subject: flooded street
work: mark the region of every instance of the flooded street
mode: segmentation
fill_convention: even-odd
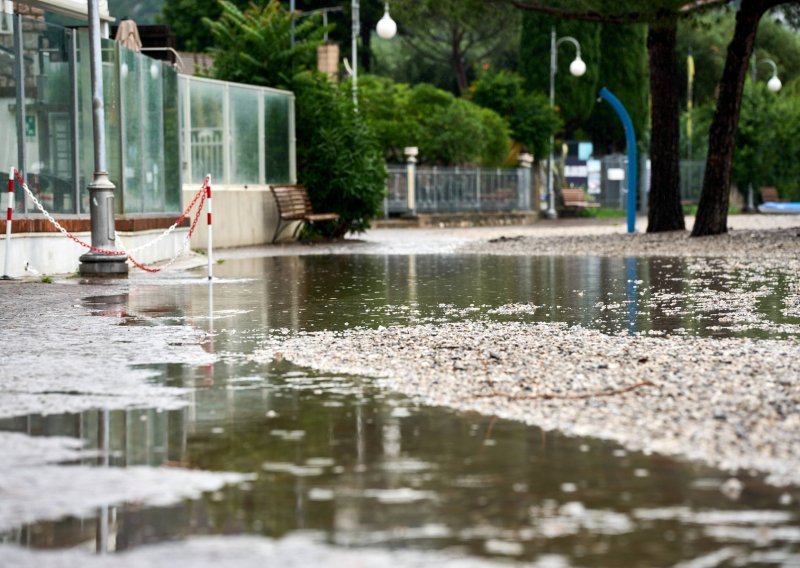
[[[0,547],[0,565],[46,566],[85,561],[95,549],[126,555],[94,558],[104,566],[146,565],[148,549],[167,546],[176,560],[199,566],[234,550],[245,567],[267,542],[276,565],[475,566],[515,563],[538,566],[800,566],[800,490],[768,484],[761,473],[729,473],[677,457],[627,450],[612,441],[572,436],[492,416],[428,405],[378,386],[370,377],[314,370],[282,359],[253,356],[275,337],[328,332],[446,324],[562,323],[614,336],[792,340],[800,337],[800,288],[797,274],[779,267],[716,259],[496,256],[492,255],[381,255],[292,256],[230,259],[214,268],[217,279],[209,286],[199,270],[131,278],[128,292],[82,296],[79,309],[98,318],[119,318],[121,328],[181,329],[170,345],[179,348],[191,329],[200,333],[206,360],[136,365],[153,387],[178,389],[187,405],[90,410],[43,415],[21,414],[0,419],[1,432],[82,439],[83,448],[65,447],[61,466],[45,465],[32,476],[54,467],[109,470],[227,472],[242,475],[214,482],[187,478],[170,482],[185,491],[168,499],[132,490],[82,507],[79,496],[54,512],[43,505],[41,514],[23,507],[0,514],[0,542],[32,550]],[[107,484],[160,484],[159,477],[111,480]],[[41,499],[58,500],[43,489]]]

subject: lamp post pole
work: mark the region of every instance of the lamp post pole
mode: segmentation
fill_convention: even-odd
[[[358,55],[357,51],[358,38],[360,34],[360,11],[359,0],[352,0],[351,6],[352,18],[351,42],[352,58],[352,93],[354,106],[357,107],[358,103],[357,91]]]
[[[91,245],[99,249],[115,250],[114,199],[115,187],[109,178],[107,169],[103,85],[103,77],[98,0],[88,0],[90,48],[90,61],[93,119],[94,164],[93,181],[88,185],[90,208],[91,236]],[[110,255],[92,251],[80,257],[79,273],[85,275],[126,276],[128,272],[127,259],[126,255]]]
[[[759,63],[766,63],[772,68],[773,74],[767,83],[767,88],[773,92],[778,92],[782,87],[782,82],[778,77],[777,64],[772,60],[767,58],[759,60],[754,55],[751,65],[751,77],[754,86],[757,81],[757,67]],[[745,207],[745,211],[750,212],[756,211],[754,200],[753,184],[748,182],[747,198],[747,202]]]
[[[570,65],[570,73],[578,78],[586,72],[586,66],[581,57],[580,43],[574,38],[570,36],[557,38],[556,29],[552,26],[551,33],[550,66],[550,73],[549,77],[550,81],[550,108],[555,109],[555,78],[557,71],[558,60],[557,53],[558,48],[563,42],[567,41],[575,45],[576,51],[576,57]],[[548,157],[547,161],[548,177],[547,181],[548,199],[548,208],[546,212],[547,217],[553,219],[557,218],[557,213],[555,203],[555,199],[553,173],[553,156],[554,136],[552,133],[549,139]]]

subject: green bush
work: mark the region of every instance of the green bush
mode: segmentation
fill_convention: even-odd
[[[443,165],[473,164],[490,167],[501,165],[507,156],[510,145],[509,128],[505,120],[495,112],[481,107],[428,84],[420,84],[413,87],[394,83],[388,79],[368,76],[359,82],[360,110],[369,124],[374,130],[388,160],[399,162],[404,160],[402,149],[407,146],[418,146],[420,153],[419,162]]]
[[[486,74],[472,85],[472,99],[476,104],[495,111],[506,119],[510,126],[512,138],[521,144],[537,158],[547,155],[549,138],[560,126],[558,115],[550,108],[548,100],[541,94],[525,92],[523,78],[515,73],[503,70],[499,72]]]
[[[294,78],[293,87],[296,97],[297,113],[296,126],[298,142],[297,153],[299,179],[309,190],[315,209],[319,211],[335,211],[341,215],[338,221],[313,227],[315,234],[330,238],[341,238],[349,231],[362,232],[369,227],[369,221],[380,214],[386,185],[386,168],[380,146],[361,115],[355,111],[349,89],[340,88],[318,73],[307,73]]]

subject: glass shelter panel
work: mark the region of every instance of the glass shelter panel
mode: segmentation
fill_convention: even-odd
[[[250,88],[229,86],[229,100],[231,131],[231,164],[230,183],[237,184],[253,184],[259,182],[259,107],[260,91]]]
[[[16,58],[12,18],[5,14],[0,14],[0,24],[4,33],[0,35],[0,163],[4,173],[9,166],[22,167],[18,162],[17,118],[15,66]],[[15,212],[21,212],[24,204],[21,198],[21,188],[16,187]],[[7,207],[4,201],[2,210]]]
[[[192,166],[191,181],[195,183],[201,183],[206,174],[211,174],[213,180],[224,180],[224,103],[224,85],[200,81],[191,81],[190,85],[191,125],[191,160]]]
[[[31,66],[26,66],[25,90],[27,103],[25,117],[24,134],[26,145],[26,162],[29,185],[49,211],[56,213],[71,213],[75,211],[75,195],[72,180],[72,164],[73,150],[71,142],[70,111],[72,100],[70,82],[68,50],[71,44],[66,30],[39,22],[26,21],[24,45],[34,47],[31,35],[35,35],[36,56]]]
[[[125,212],[137,212],[142,211],[143,201],[143,179],[141,174],[144,161],[142,150],[143,124],[143,118],[141,100],[143,59],[134,52],[126,49],[120,49],[120,57],[121,97],[124,120],[122,143],[124,162],[123,202]]]
[[[3,165],[16,164],[26,173],[29,187],[48,211],[55,213],[74,213],[76,205],[73,177],[73,151],[70,115],[73,102],[70,78],[71,31],[36,20],[21,19],[21,68],[15,70],[13,65],[20,50],[20,46],[12,46],[13,57],[7,60],[12,64],[8,70],[13,78],[21,70],[23,78],[22,108],[17,103],[15,80],[10,83],[15,86],[7,93],[12,101],[13,114],[10,129],[16,131],[15,142],[22,140],[24,163],[20,163],[19,150],[16,142],[10,152],[13,160]],[[20,211],[36,212],[33,203],[26,199],[20,199]]]
[[[176,70],[171,67],[164,65],[162,69],[163,77],[163,141],[164,145],[163,158],[163,177],[165,201],[164,205],[166,211],[181,211],[181,171],[179,109],[178,74]]]
[[[142,79],[142,96],[141,101],[144,119],[142,127],[143,133],[143,154],[144,160],[142,174],[144,189],[144,195],[143,212],[163,212],[165,208],[163,156],[165,151],[164,142],[163,119],[163,66],[161,62],[147,58]]]
[[[267,92],[264,96],[265,106],[265,137],[266,183],[291,183],[291,154],[290,150],[291,138],[291,122],[290,118],[291,102],[291,97],[284,94]]]
[[[78,63],[77,77],[79,102],[77,122],[80,140],[79,153],[79,186],[81,198],[79,213],[89,214],[89,194],[85,189],[91,181],[95,167],[94,158],[91,79],[89,38],[87,32],[82,30],[78,36]],[[110,180],[118,189],[122,187],[122,150],[120,141],[122,136],[119,97],[120,86],[118,68],[118,44],[111,40],[101,39],[103,79],[104,110],[106,126],[106,145],[107,167]],[[123,199],[116,198],[115,203],[116,213],[122,213]]]

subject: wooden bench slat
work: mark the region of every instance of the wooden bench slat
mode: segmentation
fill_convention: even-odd
[[[282,185],[270,186],[275,198],[279,219],[273,239],[274,243],[283,227],[283,222],[296,221],[314,222],[317,221],[330,221],[339,219],[340,215],[336,213],[314,213],[310,198],[305,186],[299,185]]]
[[[562,188],[561,191],[564,204],[564,207],[589,208],[599,207],[600,203],[593,202],[588,200],[583,190],[579,188]]]

